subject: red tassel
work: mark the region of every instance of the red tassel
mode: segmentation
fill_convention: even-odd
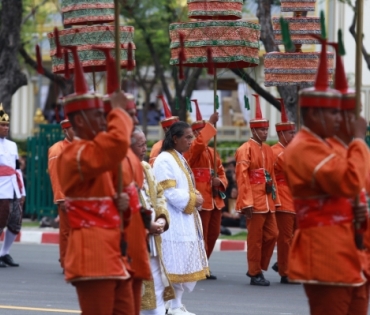
[[[66,49],[64,52],[64,66],[65,64],[64,72],[64,76],[66,80],[70,79],[69,62],[69,57],[68,52]]]
[[[212,52],[211,48],[207,48],[207,73],[210,75],[214,75],[214,65],[212,56]]]
[[[134,69],[133,52],[133,46],[131,42],[130,41],[128,45],[127,60],[127,69],[128,71],[132,71]]]
[[[36,52],[37,68],[37,72],[40,74],[44,74],[44,70],[42,64],[42,60],[41,56],[40,49],[39,45],[36,45]]]
[[[56,57],[58,58],[62,58],[63,56],[63,55],[60,43],[59,34],[58,30],[55,26],[54,31],[54,37],[56,48]]]

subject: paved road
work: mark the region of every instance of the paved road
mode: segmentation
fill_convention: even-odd
[[[219,252],[214,254],[211,260],[212,272],[220,278],[215,281],[209,280],[198,283],[193,293],[184,295],[184,303],[190,311],[200,315],[266,315],[270,314],[283,315],[309,315],[307,302],[301,285],[282,285],[278,283],[280,278],[274,271],[269,271],[264,275],[272,282],[270,287],[255,287],[249,285],[249,279],[245,275],[245,252]],[[22,265],[18,268],[0,268],[0,315],[6,315],[79,314],[79,308],[74,288],[70,285],[65,283],[58,262],[58,247],[54,245],[39,245],[15,244],[12,249],[12,257]]]

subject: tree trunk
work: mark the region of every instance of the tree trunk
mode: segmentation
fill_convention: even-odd
[[[11,99],[15,92],[22,86],[27,85],[27,79],[24,73],[22,73],[17,57],[20,44],[20,31],[22,20],[22,13],[23,9],[22,4],[22,0],[1,0],[2,4],[1,17],[0,42],[0,100],[3,104],[4,108],[7,113],[11,114]]]
[[[259,20],[261,27],[261,40],[266,50],[266,52],[279,51],[278,47],[275,44],[272,25],[271,16],[271,0],[258,0],[258,5],[257,16]],[[289,120],[296,121],[297,116],[296,112],[298,101],[298,90],[296,86],[279,86],[278,89],[280,96],[283,98],[288,115]]]

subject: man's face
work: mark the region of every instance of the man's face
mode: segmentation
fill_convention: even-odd
[[[253,137],[257,140],[262,141],[260,142],[265,142],[267,139],[268,133],[268,129],[270,128],[253,128],[252,131]]]
[[[284,145],[288,145],[293,139],[296,133],[296,131],[294,130],[289,130],[285,131],[281,131],[279,134],[279,140],[281,143],[282,141]]]
[[[91,130],[93,135],[96,136],[99,132],[106,131],[107,125],[107,123],[105,117],[104,110],[102,109],[90,109],[84,111],[84,114],[81,114],[83,127],[86,131]]]
[[[137,157],[142,161],[145,159],[147,150],[147,147],[145,134],[140,132],[135,132],[137,133],[133,133],[132,137],[134,140],[135,141],[131,144],[131,148]]]
[[[182,137],[174,137],[175,147],[175,148],[178,152],[183,153],[189,150],[190,147],[193,140],[193,132],[191,128],[186,128]]]
[[[137,112],[136,108],[132,108],[128,110],[126,110],[129,115],[132,119],[134,126],[140,125],[139,124],[139,122],[137,116]]]
[[[8,136],[9,132],[9,124],[5,123],[0,123],[0,138],[4,138]]]
[[[340,129],[341,124],[342,120],[342,116],[339,109],[316,108],[318,109],[313,109],[312,114],[314,118],[317,129],[317,134],[323,138],[327,138],[332,137],[337,134]]]
[[[63,132],[66,138],[70,141],[72,141],[74,137],[74,132],[72,127],[68,127],[70,128],[63,129]]]

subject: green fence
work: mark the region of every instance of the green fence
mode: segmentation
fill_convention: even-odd
[[[28,138],[27,143],[27,190],[26,207],[25,212],[35,218],[41,219],[39,218],[46,216],[56,216],[57,212],[57,208],[53,203],[53,195],[48,170],[48,149],[55,143],[63,139],[63,134],[59,125],[57,124],[51,124],[49,125],[40,125],[40,131],[37,136]]]

